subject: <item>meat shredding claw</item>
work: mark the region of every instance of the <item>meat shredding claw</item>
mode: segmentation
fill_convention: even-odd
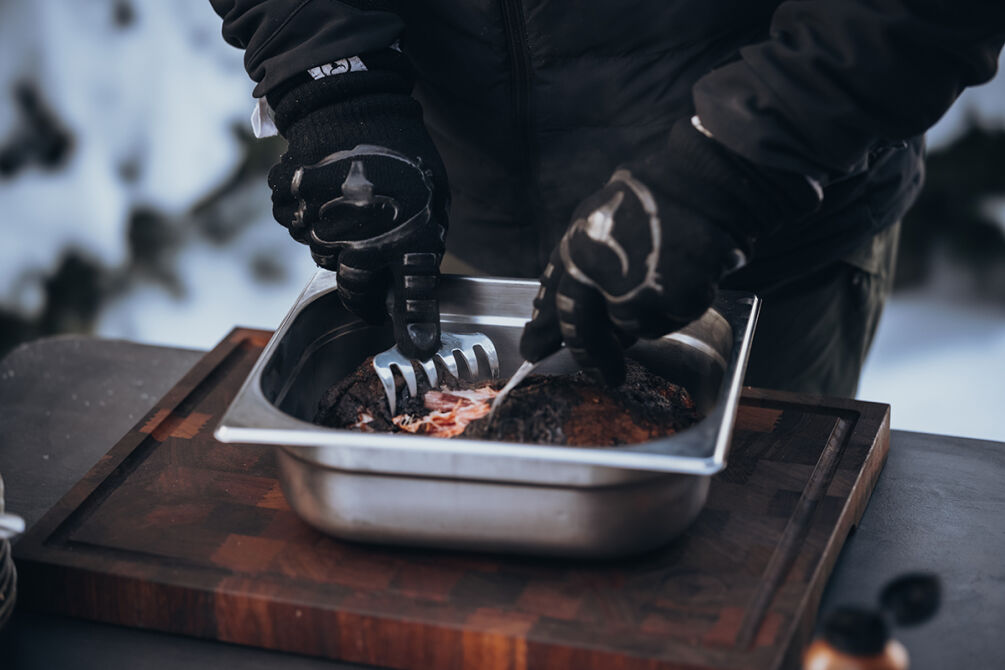
[[[486,375],[475,349],[481,350],[489,369],[488,372],[492,379],[499,377],[499,358],[493,342],[487,335],[480,333],[459,333],[441,332],[441,348],[428,360],[422,361],[405,357],[395,346],[375,356],[373,362],[374,369],[384,388],[392,417],[396,412],[396,384],[393,372],[396,368],[405,383],[408,394],[413,397],[418,394],[418,382],[413,362],[421,367],[431,387],[436,388],[439,384],[439,377],[435,363],[440,362],[454,377],[460,377],[459,360],[463,360],[468,378],[473,380]]]

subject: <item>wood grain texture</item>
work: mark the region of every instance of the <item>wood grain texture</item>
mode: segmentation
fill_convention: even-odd
[[[848,533],[861,516],[888,450],[889,406],[746,389],[740,406],[728,469],[712,480],[707,506],[686,534],[665,548],[623,561],[592,563],[363,546],[325,537],[299,520],[282,497],[270,448],[217,443],[210,433],[268,340],[268,333],[238,329],[211,351],[16,546],[23,606],[92,619],[391,668],[480,670],[538,668],[654,670],[794,667],[809,634],[824,585]]]

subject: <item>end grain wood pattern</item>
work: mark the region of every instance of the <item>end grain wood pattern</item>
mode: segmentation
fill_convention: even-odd
[[[845,400],[828,400],[747,389],[739,410],[728,469],[713,478],[706,508],[684,536],[659,551],[620,561],[593,563],[358,545],[329,538],[306,525],[290,510],[280,490],[271,448],[220,444],[211,432],[269,338],[267,332],[237,329],[215,348],[16,545],[24,607],[91,619],[390,668],[452,670],[555,669],[596,670],[771,669],[794,666],[811,630],[821,594],[844,540],[863,512],[888,451],[889,406]]]

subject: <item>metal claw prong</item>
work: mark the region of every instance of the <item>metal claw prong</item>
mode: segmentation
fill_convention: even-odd
[[[482,333],[454,333],[442,332],[441,337],[441,348],[427,361],[411,360],[402,355],[396,346],[374,356],[373,367],[384,388],[392,416],[396,414],[396,400],[397,392],[394,369],[397,369],[405,383],[408,395],[415,398],[418,394],[418,382],[415,364],[418,363],[431,388],[438,388],[440,380],[436,364],[441,364],[455,379],[460,377],[459,359],[464,360],[469,380],[474,380],[486,376],[486,370],[476,351],[480,348],[488,368],[488,373],[494,378],[499,376],[499,361],[496,349],[490,338]]]
[[[425,361],[419,361],[420,365],[425,373],[428,383],[431,388],[437,388],[439,384],[437,369],[433,357]]]
[[[498,354],[493,343],[487,338],[474,346],[481,349],[489,365],[491,377],[494,379],[499,377],[499,361]]]
[[[396,385],[393,373],[389,364],[382,359],[393,353],[391,349],[374,357],[373,366],[376,373],[384,389],[388,401],[390,413],[393,417],[396,413]]]
[[[459,355],[464,361],[467,367],[469,379],[475,379],[478,375],[478,360],[472,348],[457,348],[459,349],[454,349],[452,353],[456,356]]]
[[[399,363],[395,363],[394,365],[399,371],[405,383],[410,397],[415,397],[418,392],[417,379],[414,368],[408,363],[403,364]]]
[[[456,378],[459,376],[458,364],[451,352],[445,355],[441,351],[434,355],[434,359],[438,361]]]

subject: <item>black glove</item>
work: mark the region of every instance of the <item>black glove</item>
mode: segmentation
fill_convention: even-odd
[[[286,84],[268,95],[279,131],[288,140],[288,149],[269,173],[274,216],[297,241],[309,245],[316,264],[337,273],[338,292],[346,307],[369,322],[379,322],[386,318],[388,289],[395,280],[396,341],[406,356],[426,358],[439,346],[439,310],[435,292],[447,225],[448,187],[443,164],[423,124],[421,107],[409,94],[412,79],[400,54],[391,53],[362,59],[370,69],[312,80],[309,76]]]
[[[664,151],[616,170],[606,186],[583,201],[543,273],[531,321],[525,326],[520,345],[522,356],[536,362],[558,349],[563,340],[581,366],[599,369],[608,383],[621,384],[625,374],[623,350],[639,337],[656,338],[680,328],[701,316],[712,303],[722,276],[745,262],[758,236],[814,211],[821,198],[803,176],[758,168],[695,129],[687,120],[675,123]]]

